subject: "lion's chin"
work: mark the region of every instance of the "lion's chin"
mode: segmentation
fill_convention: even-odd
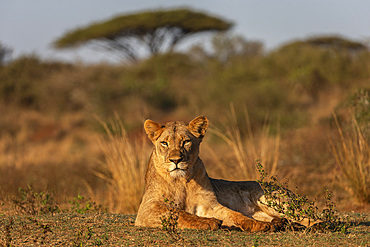
[[[173,178],[184,178],[186,175],[186,170],[178,169],[174,169],[176,170],[172,170],[170,173],[170,176]]]

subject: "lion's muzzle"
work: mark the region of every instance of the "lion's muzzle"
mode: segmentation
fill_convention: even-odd
[[[183,171],[187,170],[188,166],[188,164],[187,160],[179,149],[174,149],[176,150],[171,150],[169,153],[169,155],[166,160],[167,166],[168,164],[168,169],[166,169],[170,172],[177,171]]]
[[[187,170],[188,166],[189,165],[185,162],[182,162],[178,163],[170,162],[172,163],[168,163],[168,171],[171,172],[178,170],[182,170],[183,171]]]

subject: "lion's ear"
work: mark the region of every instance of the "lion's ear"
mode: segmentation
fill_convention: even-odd
[[[203,138],[209,125],[209,122],[207,118],[203,116],[199,116],[194,119],[188,124],[188,129],[195,137],[199,138]]]
[[[156,140],[157,140],[164,130],[163,126],[149,119],[145,121],[144,126],[145,131],[149,138],[154,144]]]

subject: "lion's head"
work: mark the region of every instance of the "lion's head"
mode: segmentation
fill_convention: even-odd
[[[164,126],[157,123],[151,120],[146,120],[144,126],[146,133],[155,146],[155,157],[158,161],[154,163],[159,173],[169,174],[172,178],[183,177],[192,174],[192,167],[198,159],[199,151],[199,146],[204,136],[209,124],[207,118],[203,116],[199,116],[191,121],[188,125],[181,121],[169,122]]]

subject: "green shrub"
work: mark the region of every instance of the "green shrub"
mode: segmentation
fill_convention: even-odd
[[[104,211],[102,205],[98,204],[97,203],[85,198],[85,197],[79,194],[78,193],[77,197],[74,197],[73,200],[69,200],[70,208],[69,210],[76,213],[83,214],[88,212],[97,211]]]
[[[302,226],[297,225],[296,222],[308,221],[308,226],[305,231],[314,231],[319,230],[321,231],[346,232],[351,225],[349,222],[345,221],[338,216],[335,203],[331,199],[331,193],[326,188],[325,193],[325,207],[320,211],[316,205],[316,201],[310,201],[307,196],[301,195],[297,192],[294,192],[288,189],[288,182],[282,183],[274,176],[268,179],[268,175],[265,171],[261,163],[257,160],[256,168],[261,177],[257,181],[261,186],[264,191],[265,201],[265,205],[272,208],[281,214],[288,220],[287,228],[293,230],[302,228]]]
[[[59,207],[54,200],[53,195],[47,192],[35,192],[30,184],[26,189],[19,188],[19,192],[18,196],[13,198],[12,202],[14,210],[19,214],[37,215],[42,214],[50,213],[52,214],[60,211]]]

